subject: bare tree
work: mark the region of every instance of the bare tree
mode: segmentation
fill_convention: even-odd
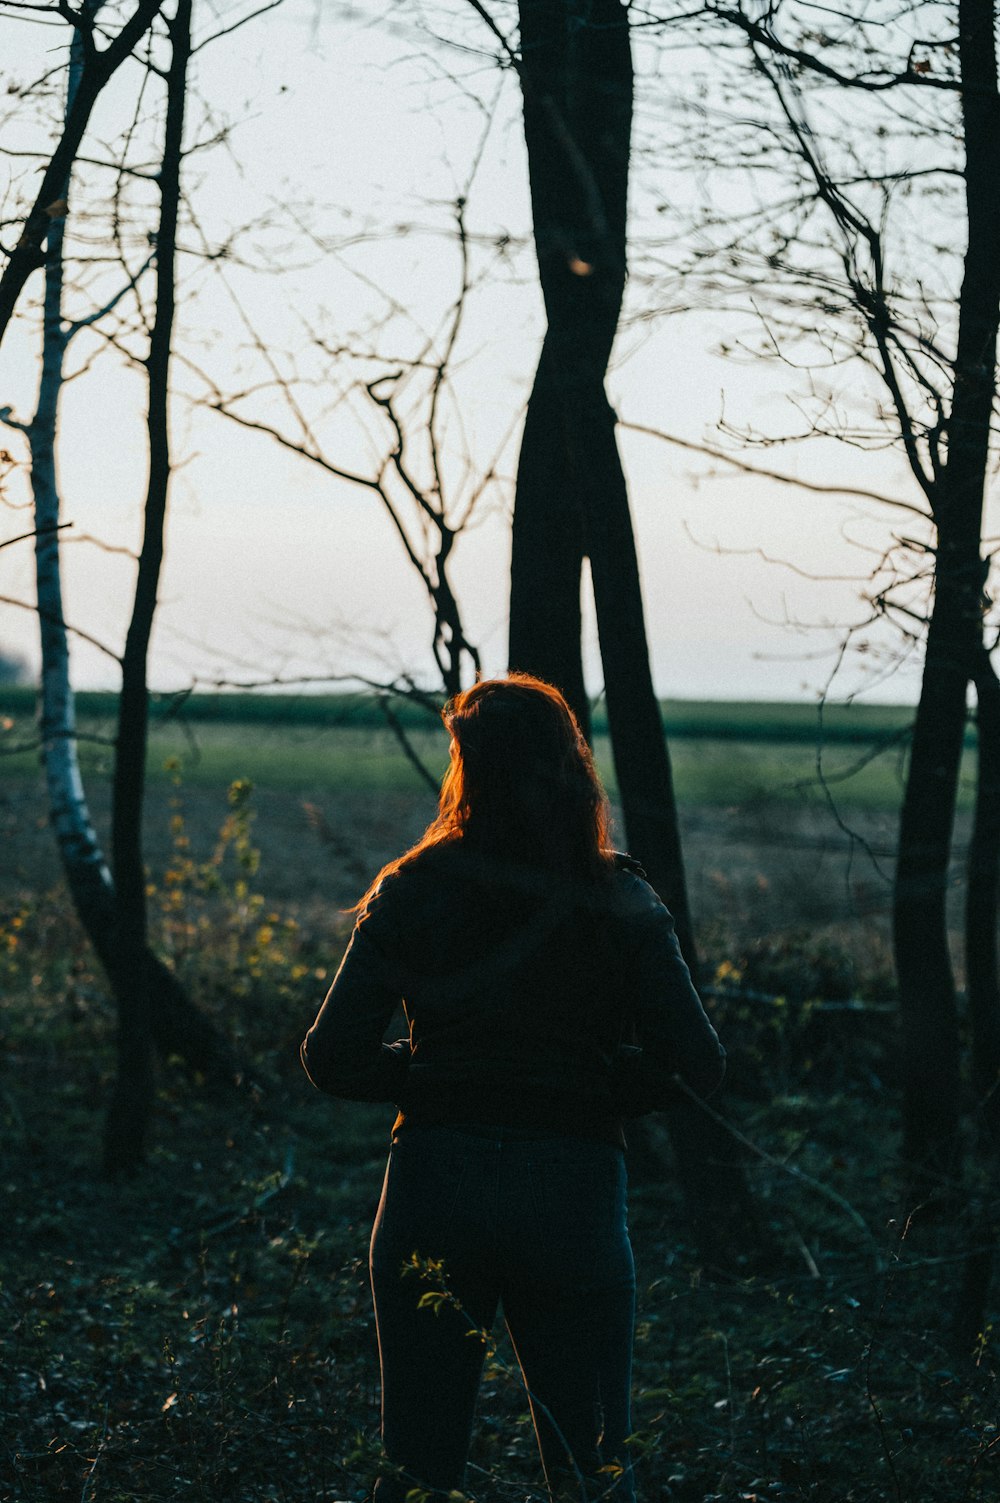
[[[684,952],[694,970],[697,965],[669,755],[651,675],[644,612],[627,489],[615,435],[616,418],[605,393],[605,376],[618,325],[626,276],[626,213],[630,152],[633,74],[627,8],[617,0],[586,4],[525,0],[518,6],[519,44],[516,53],[485,6],[472,4],[501,43],[503,60],[516,69],[522,86],[535,247],[546,314],[546,331],[525,419],[515,496],[511,575],[510,665],[540,674],[563,688],[589,735],[589,705],[583,681],[580,602],[583,560],[590,560],[612,750],[627,839],[673,912]]]
[[[546,331],[525,418],[515,494],[511,574],[510,665],[546,678],[564,689],[587,735],[591,721],[582,668],[581,599],[583,561],[590,561],[612,750],[628,845],[675,916],[680,946],[694,974],[698,968],[669,754],[651,672],[640,581],[627,487],[604,381],[619,323],[627,269],[626,215],[631,145],[633,74],[628,8],[617,0],[521,0],[516,52],[487,8],[471,2],[501,45],[501,60],[516,70],[522,90],[535,249],[546,316]],[[743,1150],[721,1120],[685,1098],[670,1109],[668,1124],[680,1178],[702,1253],[715,1262],[727,1262],[756,1222],[741,1164]],[[633,1153],[648,1173],[661,1169],[644,1130],[632,1129]]]
[[[143,535],[132,611],[123,657],[113,791],[112,842],[116,898],[114,935],[118,1010],[118,1076],[105,1130],[105,1165],[112,1170],[131,1167],[143,1153],[152,1094],[153,1006],[152,958],[148,942],[145,875],[141,836],[148,728],[147,656],[163,554],[163,533],[171,471],[169,428],[170,371],[175,309],[175,269],[188,63],[191,51],[191,0],[177,0],[175,12],[167,21],[171,56],[166,75],[166,111],[162,160],[158,180],[160,209],[156,240],[156,303],[147,359],[149,402],[148,406],[149,472],[143,516]]]
[[[141,842],[147,715],[146,654],[162,553],[162,530],[170,470],[167,411],[174,298],[173,291],[187,62],[190,52],[191,0],[181,0],[166,24],[172,55],[165,77],[167,99],[165,139],[158,181],[162,207],[155,239],[157,299],[147,364],[150,396],[148,414],[151,461],[135,605],[123,660],[112,808],[113,878],[90,816],[78,761],[73,691],[69,671],[68,630],[63,611],[59,540],[60,499],[56,463],[59,406],[68,347],[84,329],[96,330],[136,286],[155,258],[151,253],[102,305],[71,323],[63,315],[65,212],[53,220],[46,243],[41,375],[34,417],[21,423],[5,408],[0,417],[24,433],[31,457],[30,476],[35,512],[36,584],[42,655],[40,734],[51,816],[64,870],[77,913],[109,977],[119,1014],[119,1072],[105,1136],[105,1165],[110,1171],[133,1168],[143,1156],[152,1088],[152,1048],[179,1055],[209,1076],[231,1081],[237,1070],[225,1043],[149,945],[145,917],[145,878]],[[85,61],[84,33],[93,23],[103,0],[87,0],[71,42],[65,113],[71,116]],[[61,186],[61,203],[68,209],[70,176]]]
[[[902,809],[893,906],[902,1031],[905,1157],[922,1187],[947,1184],[959,1166],[960,1078],[959,1016],[946,921],[948,870],[970,687],[978,694],[981,731],[979,796],[969,874],[966,949],[977,1093],[994,1114],[1000,1056],[996,948],[996,846],[993,728],[996,681],[983,636],[989,557],[983,555],[982,508],[990,470],[1000,284],[996,245],[1000,227],[1000,118],[993,0],[960,0],[956,8],[840,5],[826,10],[819,30],[805,8],[787,0],[762,8],[742,2],[708,6],[694,17],[719,55],[738,36],[731,111],[697,106],[701,151],[720,164],[720,146],[750,184],[753,207],[737,217],[718,212],[703,221],[713,252],[700,248],[686,270],[716,300],[752,299],[764,319],[763,352],[807,373],[805,440],[822,434],[870,451],[893,445],[903,454],[915,487],[916,536],[899,535],[896,554],[906,566],[872,601],[873,613],[925,638],[925,654]],[[873,372],[883,394],[865,401],[834,380],[849,369]],[[690,18],[660,10],[654,20],[666,30]]]
[[[457,288],[437,327],[427,333],[415,324],[409,331],[411,348],[393,359],[379,352],[388,330],[377,322],[367,344],[336,342],[322,330],[311,330],[302,350],[285,362],[265,344],[242,309],[240,313],[263,367],[260,380],[244,391],[224,392],[210,374],[199,369],[208,405],[244,429],[264,434],[331,477],[375,496],[424,592],[431,609],[430,646],[444,696],[452,696],[481,671],[480,651],[468,635],[451,571],[454,549],[465,531],[485,508],[502,479],[499,468],[516,416],[491,455],[481,463],[470,452],[453,386],[453,368],[470,297],[489,280],[500,250],[488,244],[486,257],[476,262],[477,241],[467,226],[468,200],[481,156],[477,150],[466,182],[453,204],[453,241],[456,254]],[[325,394],[336,392],[349,400],[376,458],[367,471],[339,459],[336,440],[324,433],[324,410],[310,410],[309,386]],[[433,705],[405,673],[385,688]],[[318,372],[307,379],[298,372],[306,355],[312,358]],[[326,256],[333,254],[329,242],[318,240]],[[272,416],[277,398],[283,422]]]
[[[63,17],[73,26],[78,41],[76,78],[72,101],[65,114],[62,132],[44,170],[32,205],[20,225],[20,232],[0,276],[0,344],[5,334],[23,288],[31,274],[45,264],[45,239],[66,213],[65,189],[98,96],[150,27],[162,8],[162,0],[140,0],[129,18],[105,48],[98,48],[95,33],[96,7],[83,0],[76,8],[67,0],[59,0],[51,5],[34,7]]]

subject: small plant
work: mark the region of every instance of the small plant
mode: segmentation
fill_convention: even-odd
[[[271,907],[256,885],[261,854],[254,840],[253,784],[246,778],[235,779],[227,789],[227,809],[209,855],[199,859],[194,850],[186,817],[180,760],[172,757],[165,765],[172,787],[169,803],[170,854],[159,882],[150,882],[147,890],[158,917],[158,944],[161,952],[194,990],[225,1003],[235,999],[244,1004],[231,1022],[242,1038],[252,1024],[255,1010],[249,1004],[298,997],[305,981],[310,987],[321,978],[303,955],[298,920]]]

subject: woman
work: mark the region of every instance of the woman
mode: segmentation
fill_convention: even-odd
[[[701,1094],[720,1082],[725,1055],[681,959],[671,917],[632,861],[609,850],[607,802],[579,727],[560,692],[539,680],[513,673],[460,693],[443,712],[452,747],[436,817],[415,847],[385,868],[358,907],[361,915],[334,984],[301,1048],[313,1084],[339,1097],[397,1103],[391,1151],[371,1244],[371,1273],[381,1362],[383,1447],[388,1464],[375,1489],[376,1503],[401,1503],[409,1489],[462,1490],[486,1337],[501,1303],[528,1394],[547,1483],[553,1498],[634,1500],[627,1449],[635,1284],[626,1220],[622,1117],[667,1104],[680,1079]],[[409,1037],[387,1045],[382,1037],[401,1000]]]

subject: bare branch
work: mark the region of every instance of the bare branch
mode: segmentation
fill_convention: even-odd
[[[88,643],[120,665],[122,659],[119,654],[95,637],[82,629],[71,625],[51,613],[39,609],[37,605],[12,597],[0,594],[0,603],[33,612],[43,619],[57,624],[76,637]]]
[[[0,550],[19,542],[33,538],[50,534],[72,526],[72,522],[66,521],[25,532],[14,537],[0,541]]]
[[[726,463],[738,471],[755,477],[768,479],[813,493],[850,496],[873,501],[928,519],[930,514],[924,509],[895,497],[865,488],[809,481],[751,464],[724,450],[678,437],[648,426],[629,422],[619,419],[618,425],[621,429],[651,436],[677,447]]]
[[[283,4],[283,0],[268,0],[268,3],[261,4],[257,9],[250,12],[228,25],[223,27],[205,38],[192,48],[192,57],[196,55],[206,47],[222,38],[231,34],[250,22],[279,7]]]
[[[0,343],[5,334],[20,294],[30,274],[43,264],[42,246],[54,214],[63,198],[64,187],[98,95],[111,76],[130,54],[161,9],[162,0],[138,0],[135,10],[120,32],[104,51],[94,50],[90,28],[80,29],[85,43],[85,59],[80,82],[72,108],[67,114],[61,136],[47,165],[33,205],[24,224],[21,236],[0,278]]]
[[[136,287],[139,280],[154,262],[156,254],[153,250],[136,272],[130,275],[128,281],[102,306],[83,318],[69,322],[65,331],[67,341],[81,330],[92,326],[112,312],[126,295]]]

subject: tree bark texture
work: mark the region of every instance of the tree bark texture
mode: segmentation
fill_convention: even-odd
[[[35,415],[25,429],[30,451],[30,478],[34,503],[36,584],[42,665],[39,722],[50,815],[74,903],[88,932],[108,927],[113,920],[113,893],[110,874],[90,818],[78,763],[74,700],[70,679],[68,638],[63,615],[59,533],[60,500],[55,455],[59,405],[65,355],[70,336],[62,319],[64,216],[52,220],[46,245],[42,367]],[[79,29],[72,40],[67,90],[66,115],[71,117],[84,68],[83,45]],[[83,15],[89,25],[103,0],[91,0]],[[69,176],[58,186],[58,197],[68,201]]]
[[[966,988],[971,1035],[972,1083],[983,1146],[996,1145],[1000,1138],[1000,972],[997,941],[998,896],[1000,892],[1000,684],[985,649],[980,653],[976,671],[978,748],[976,802],[968,857],[965,928]]]
[[[627,12],[619,0],[523,0],[519,7],[524,114],[535,243],[548,326],[529,404],[518,470],[512,545],[510,664],[555,682],[566,694],[586,730],[589,719],[582,667],[580,594],[582,558],[590,558],[614,760],[628,843],[673,912],[685,954],[694,969],[695,957],[669,756],[652,680],[628,495],[604,383],[621,307],[626,275],[626,223],[633,80]]]
[[[76,36],[81,52],[81,66],[73,99],[66,111],[62,133],[44,170],[40,186],[17,243],[0,278],[0,344],[3,339],[21,292],[32,272],[43,267],[45,260],[43,246],[52,227],[62,215],[54,209],[63,197],[71,169],[98,96],[118,67],[122,64],[151,25],[162,4],[162,0],[140,0],[132,14],[113,41],[103,51],[96,48],[86,12],[76,24]]]
[[[989,460],[990,418],[996,390],[996,348],[1000,303],[1000,201],[996,189],[1000,167],[1000,107],[992,0],[959,0],[959,29],[968,239],[964,265],[946,463],[935,488],[933,507],[937,534],[935,592],[901,820],[894,908],[894,936],[903,1033],[904,1155],[923,1189],[946,1183],[959,1171],[959,1041],[956,997],[947,938],[946,885],[966,714],[966,696],[982,647],[983,590],[987,571],[980,554],[983,496]]]
[[[191,46],[191,0],[180,0],[170,23],[171,57],[168,73],[165,136],[159,179],[160,203],[156,264],[156,306],[147,359],[149,466],[143,533],[134,601],[123,657],[112,808],[112,849],[117,900],[115,942],[123,986],[119,993],[118,1072],[105,1126],[105,1168],[111,1172],[132,1169],[144,1155],[152,1097],[153,1012],[147,931],[146,881],[142,847],[142,814],[148,729],[147,657],[163,554],[163,539],[171,469],[169,438],[169,373],[175,306],[175,264],[187,72]]]

